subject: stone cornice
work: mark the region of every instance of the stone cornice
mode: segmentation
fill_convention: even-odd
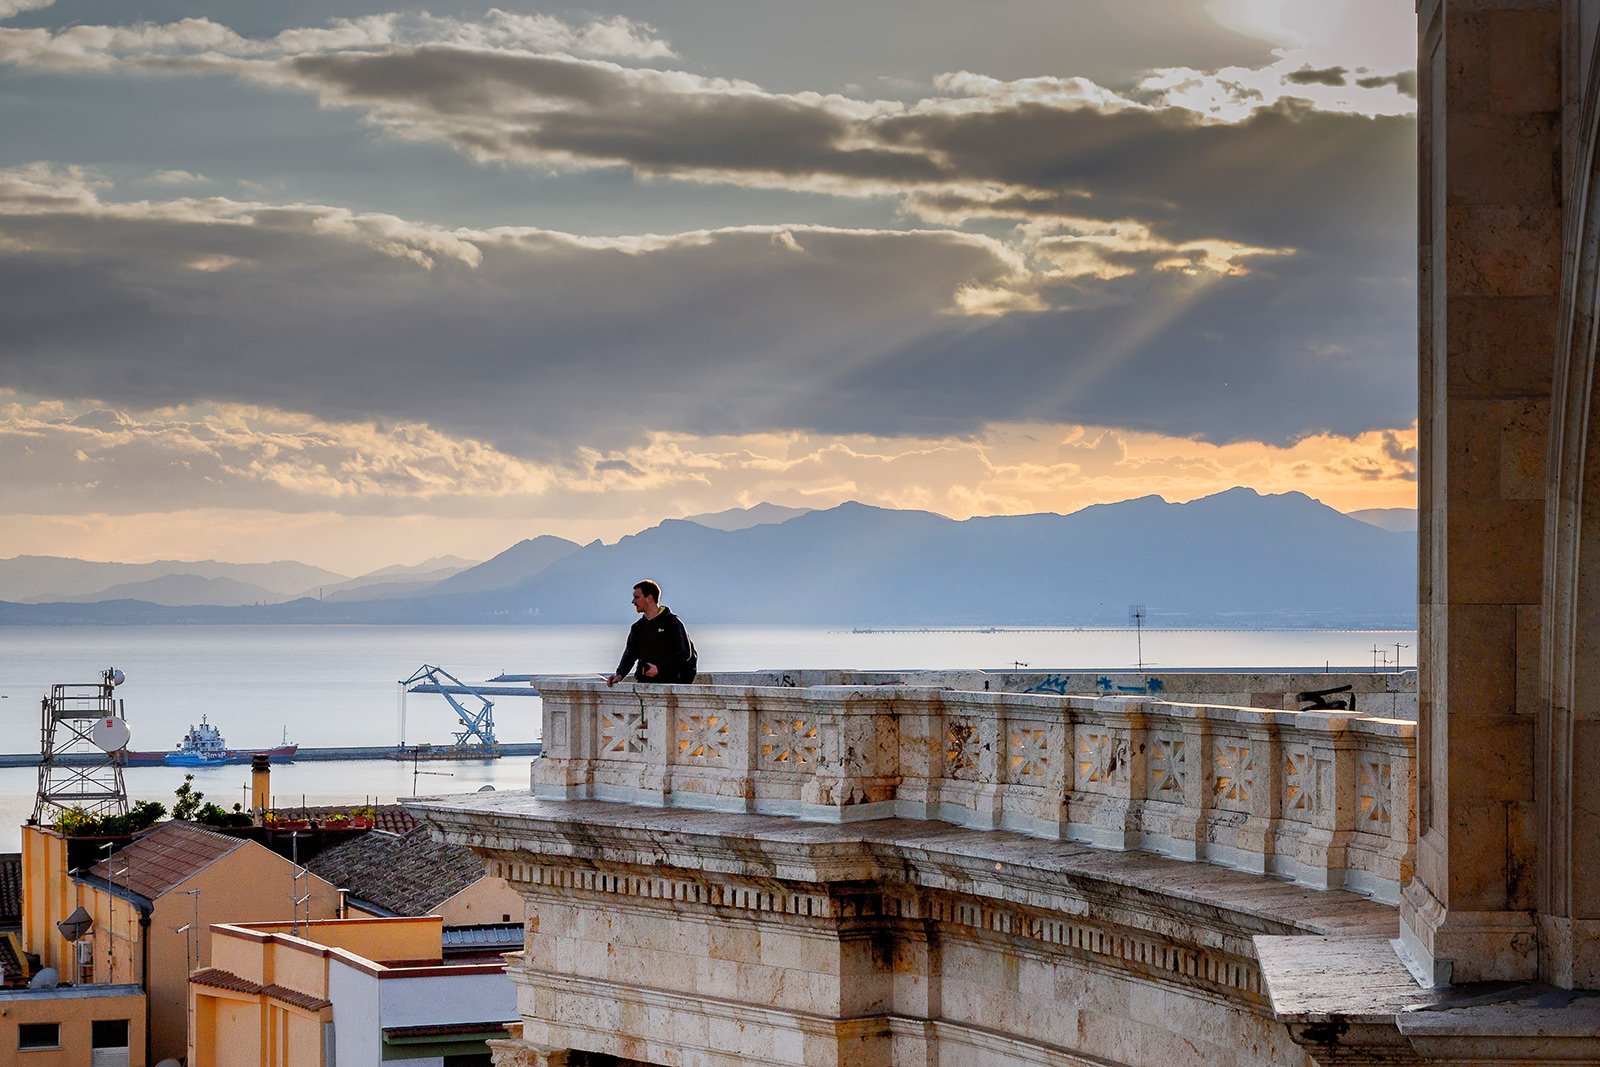
[[[874,892],[936,890],[1045,911],[1092,909],[1129,928],[1160,929],[1171,924],[1203,925],[1219,935],[1246,940],[1254,934],[1310,934],[1394,936],[1396,909],[1343,891],[1310,889],[1277,879],[1135,852],[1118,852],[1002,831],[975,831],[933,822],[894,819],[848,824],[818,824],[791,818],[638,807],[603,802],[537,800],[523,793],[415,800],[410,806],[451,842],[474,848],[508,867],[503,873],[513,881],[531,881],[533,865],[564,867],[563,859],[581,860],[584,867],[619,877],[652,876],[701,886],[723,884],[838,900],[870,888]]]

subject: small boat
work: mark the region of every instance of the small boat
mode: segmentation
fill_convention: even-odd
[[[131,751],[127,753],[129,764],[146,764],[163,763],[168,766],[201,767],[248,763],[256,754],[265,755],[275,762],[291,761],[298,750],[298,744],[287,742],[286,729],[283,741],[279,746],[262,749],[230,749],[217,728],[204,715],[200,724],[191,726],[173,752],[145,752]]]

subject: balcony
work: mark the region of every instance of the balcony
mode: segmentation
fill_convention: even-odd
[[[544,705],[544,752],[531,771],[534,796],[552,800],[598,799],[644,805],[777,815],[837,823],[889,818],[937,820],[975,829],[1003,829],[1119,850],[1137,849],[1291,879],[1314,888],[1345,888],[1394,904],[1414,862],[1415,722],[1354,711],[1310,711],[1188,703],[1141,696],[1082,696],[945,689],[914,685],[623,685],[610,689],[593,679],[538,678]]]

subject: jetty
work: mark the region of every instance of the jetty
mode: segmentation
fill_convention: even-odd
[[[460,746],[449,744],[322,747],[301,747],[291,762],[385,760],[486,760],[506,757],[539,755],[541,742],[506,743],[500,741],[491,752],[480,746]],[[40,752],[23,753],[0,753],[0,768],[37,767],[41,761]],[[141,769],[136,765],[129,770]]]

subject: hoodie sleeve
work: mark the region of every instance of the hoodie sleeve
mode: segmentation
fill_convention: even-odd
[[[625,677],[631,670],[639,658],[638,638],[638,627],[635,625],[630,627],[626,645],[615,673],[618,677]]]

